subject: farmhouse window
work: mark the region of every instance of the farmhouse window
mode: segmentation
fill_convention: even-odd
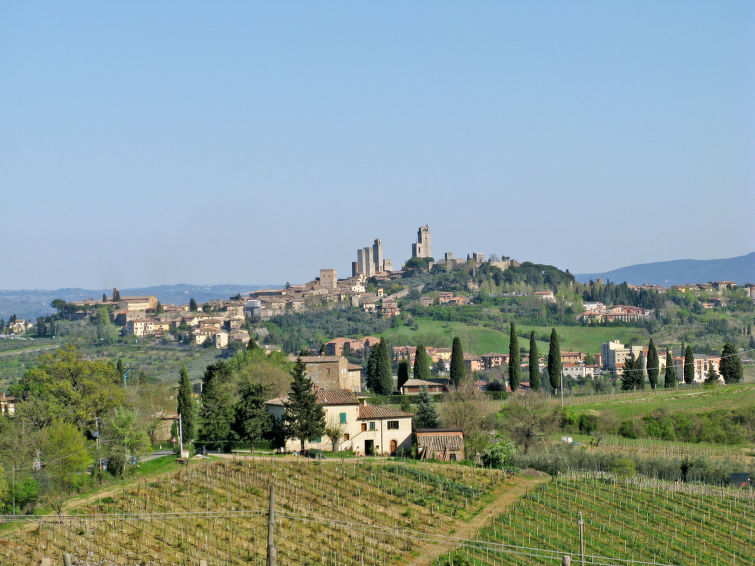
[[[374,421],[373,421],[369,423],[369,430],[373,431],[376,430],[375,423]]]
[[[343,412],[341,413],[340,414],[340,423],[342,424],[346,424],[347,420],[346,419],[346,414],[347,413]]]
[[[361,423],[361,431],[366,431],[367,429],[367,424],[365,423]]]
[[[387,426],[388,430],[395,429],[399,429],[399,421],[388,421]]]
[[[344,433],[343,438],[343,439],[348,441],[349,439],[350,441],[350,437],[349,433]]]

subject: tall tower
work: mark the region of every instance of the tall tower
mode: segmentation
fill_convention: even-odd
[[[431,250],[431,235],[429,225],[420,226],[417,233],[417,242],[412,244],[412,258],[432,257]]]
[[[373,259],[374,271],[377,273],[384,271],[383,260],[383,253],[382,244],[380,239],[375,239],[372,247],[373,251]]]

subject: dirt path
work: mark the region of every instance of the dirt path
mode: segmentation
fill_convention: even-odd
[[[503,512],[531,489],[550,480],[550,477],[517,477],[515,486],[503,485],[496,489],[496,498],[469,522],[457,522],[456,531],[450,536],[460,539],[471,539],[477,531],[487,524],[489,520]],[[422,551],[422,555],[408,561],[408,566],[429,566],[434,560],[458,547],[458,542],[450,541],[436,544]]]

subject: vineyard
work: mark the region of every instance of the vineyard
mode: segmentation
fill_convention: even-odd
[[[59,558],[70,551],[76,564],[196,564],[203,558],[210,564],[265,564],[266,549],[268,488],[274,485],[276,502],[276,542],[280,564],[385,564],[422,549],[414,532],[448,534],[453,532],[456,521],[470,517],[485,506],[493,489],[500,489],[506,481],[500,472],[459,466],[394,461],[382,462],[331,461],[324,463],[306,461],[249,460],[196,463],[180,471],[142,483],[132,489],[95,500],[64,515],[35,518],[20,526],[23,530],[0,540],[0,563],[32,563],[44,556]]]
[[[753,530],[755,519],[755,498],[752,491],[666,483],[650,480],[623,482],[602,478],[571,475],[554,480],[524,496],[507,512],[500,515],[478,532],[476,537],[434,563],[438,565],[515,565],[560,564],[564,553],[571,554],[574,563],[579,564],[579,511],[583,514],[586,564],[631,565],[633,560],[643,564],[708,565],[755,565],[755,548]]]

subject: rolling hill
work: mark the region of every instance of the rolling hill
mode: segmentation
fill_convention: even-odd
[[[722,259],[700,260],[687,259],[632,265],[601,273],[594,273],[576,274],[574,278],[583,283],[600,278],[616,283],[626,282],[632,284],[640,284],[647,283],[668,286],[676,284],[680,284],[727,280],[742,284],[749,282],[755,282],[755,252],[741,256]]]

